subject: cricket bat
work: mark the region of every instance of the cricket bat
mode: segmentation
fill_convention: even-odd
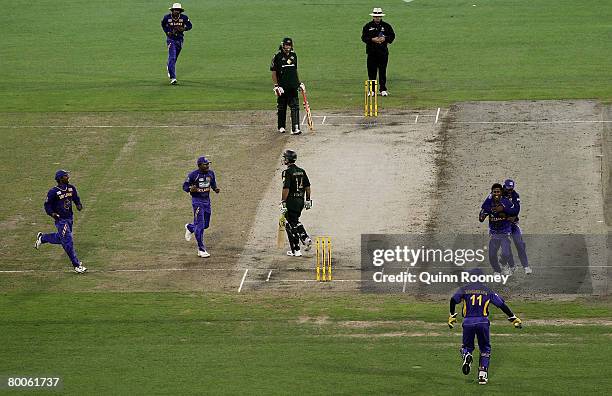
[[[303,101],[303,105],[306,113],[307,119],[307,123],[310,131],[314,131],[312,116],[311,111],[308,100],[307,101],[306,93],[302,90]]]
[[[286,234],[285,227],[285,222],[286,222],[284,214],[281,214],[279,218],[278,224],[277,245],[279,249],[284,247],[285,245]]]

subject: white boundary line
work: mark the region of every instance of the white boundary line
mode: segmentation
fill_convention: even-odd
[[[245,282],[246,277],[248,272],[248,267],[246,270],[245,268],[244,276],[243,274],[242,280],[238,289],[238,293],[240,293]]]

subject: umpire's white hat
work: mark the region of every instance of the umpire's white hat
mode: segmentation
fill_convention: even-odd
[[[175,3],[168,9],[171,10],[178,10],[182,12],[185,10],[182,7],[181,3]]]
[[[375,17],[382,17],[386,15],[383,12],[382,8],[373,8],[373,12],[368,15]]]

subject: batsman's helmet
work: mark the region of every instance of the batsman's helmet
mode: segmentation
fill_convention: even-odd
[[[282,41],[280,46],[278,47],[281,49],[282,49],[284,45],[289,45],[293,50],[293,40],[291,38],[287,37],[284,37]]]
[[[55,180],[58,181],[64,176],[69,176],[69,172],[65,170],[58,170],[55,174]]]
[[[504,182],[504,188],[509,189],[514,189],[515,185],[515,182],[511,179],[506,179]]]
[[[295,163],[297,159],[297,154],[295,151],[291,150],[288,149],[283,152],[283,158],[289,163]]]

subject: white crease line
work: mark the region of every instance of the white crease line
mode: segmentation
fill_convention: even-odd
[[[306,120],[307,116],[308,115],[304,115],[301,125],[305,125]]]
[[[115,269],[101,270],[89,269],[86,273],[103,273],[126,272],[146,273],[147,272],[160,272],[183,271],[187,272],[216,271],[240,271],[236,269],[208,268],[158,268],[156,269]],[[9,273],[67,273],[74,272],[71,270],[1,270],[0,274]]]
[[[243,285],[245,282],[246,277],[248,272],[248,268],[247,268],[244,273],[243,278],[242,276],[242,280],[239,287],[238,292],[239,293],[241,292]]]
[[[272,270],[270,270],[267,277],[266,281],[267,283],[270,279],[272,272]]]
[[[187,125],[56,125],[52,126],[44,125],[0,125],[0,129],[67,129],[71,128],[94,129],[102,129],[125,128],[129,129],[138,128],[182,128],[186,129],[191,128],[223,127],[232,128],[259,127],[272,127],[276,124],[219,124],[209,123],[211,124]],[[576,120],[538,121],[454,121],[455,124],[570,124],[574,123],[579,124],[593,124],[612,123],[612,120]],[[328,115],[324,116],[313,116],[313,118],[365,118],[362,116],[345,116]],[[326,124],[329,125],[359,125],[364,123],[339,123],[337,124]],[[439,118],[439,115],[419,114],[420,117],[434,117]],[[390,115],[384,116],[382,115],[377,118],[390,118],[395,115]],[[408,123],[398,123],[397,125],[403,125]],[[386,125],[383,122],[379,125]]]
[[[434,124],[437,124],[438,123],[440,111],[441,109],[438,107],[436,115]]]
[[[323,282],[315,280],[297,279],[280,279],[276,280],[272,280],[267,283],[288,283],[286,282],[293,283],[322,283],[320,284],[339,282],[362,282],[362,279],[334,279],[331,281],[327,281]],[[265,281],[257,280],[248,280],[244,283],[262,283]]]
[[[418,114],[415,116],[415,120],[414,123],[417,124],[418,122],[419,115]]]
[[[404,279],[402,293],[405,293],[406,292],[407,280],[408,277],[406,276]],[[410,268],[408,266],[406,269],[406,273],[408,273]]]
[[[558,121],[455,121],[452,123],[459,124],[556,124],[579,123],[611,123],[612,121],[608,120],[560,120]]]
[[[326,120],[327,116],[324,116],[322,121],[321,124],[321,125],[325,125],[324,124]]]
[[[126,272],[144,273],[149,272],[169,272],[173,271],[194,272],[203,272],[207,271],[216,272],[223,272],[240,271],[239,269],[221,268],[158,268],[156,269],[113,269],[103,270],[89,269],[86,273],[103,273]],[[37,270],[31,269],[29,270],[0,270],[0,274],[21,273],[72,273],[72,270]],[[572,265],[570,266],[556,265],[546,266],[545,269],[556,268],[612,268],[612,265],[590,265],[586,266],[582,265]],[[457,269],[457,267],[449,266],[433,266],[428,269]],[[361,271],[361,269],[351,269],[347,268],[342,271]],[[266,271],[269,269],[252,269],[255,271]],[[308,268],[308,270],[314,271],[316,268]],[[392,269],[400,269],[399,267],[395,267]],[[517,267],[517,271],[522,268]],[[280,271],[278,268],[274,270]],[[251,281],[246,281],[247,283]]]

